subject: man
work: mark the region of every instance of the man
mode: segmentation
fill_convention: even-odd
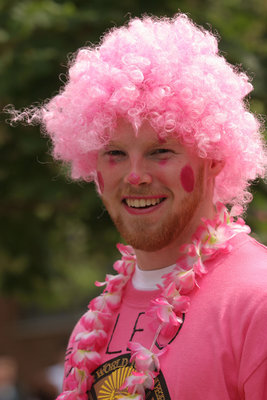
[[[113,265],[118,275],[107,275],[106,280],[96,284],[105,288],[102,294],[90,302],[89,310],[80,320],[72,333],[66,359],[64,390],[59,399],[101,399],[262,400],[267,398],[267,250],[248,235],[250,230],[239,217],[252,196],[248,192],[249,182],[266,174],[267,156],[258,120],[245,108],[244,97],[253,89],[246,75],[231,66],[218,54],[217,41],[212,34],[196,26],[182,13],[172,19],[132,19],[127,26],[113,30],[105,35],[99,47],[81,49],[70,66],[68,82],[60,93],[43,107],[14,115],[15,120],[20,118],[41,122],[52,138],[55,157],[71,163],[73,179],[95,180],[99,194],[122,237],[131,247],[118,245],[122,258]],[[232,211],[227,212],[226,203]]]

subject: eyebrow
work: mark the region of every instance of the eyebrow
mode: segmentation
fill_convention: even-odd
[[[155,146],[167,144],[168,146],[167,139],[163,138],[158,138],[157,140],[153,140],[148,142],[147,144],[152,147]],[[119,142],[121,141],[116,141],[111,139],[104,147],[104,148],[108,148],[110,146],[115,146],[113,147],[119,146],[123,146],[123,144]],[[169,145],[172,145],[172,143],[169,143]]]

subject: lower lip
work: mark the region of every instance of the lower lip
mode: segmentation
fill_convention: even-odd
[[[158,210],[163,204],[166,201],[164,200],[157,204],[157,205],[146,208],[137,208],[129,207],[127,204],[123,203],[124,207],[128,213],[132,214],[133,215],[140,215],[149,214],[153,212]]]

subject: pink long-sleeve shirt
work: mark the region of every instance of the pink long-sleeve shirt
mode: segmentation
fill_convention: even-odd
[[[161,371],[155,382],[154,390],[147,392],[146,399],[197,400],[267,400],[267,249],[246,234],[239,234],[231,241],[232,249],[229,254],[220,254],[207,262],[209,273],[199,281],[200,288],[195,290],[190,294],[191,302],[190,309],[186,314],[182,325],[169,341],[168,350],[160,357]],[[129,362],[130,351],[126,348],[129,341],[139,342],[150,349],[155,333],[150,324],[151,320],[145,313],[150,301],[160,293],[156,290],[152,291],[138,290],[129,282],[119,310],[114,314],[108,342],[102,351],[103,363],[94,373],[95,380],[88,399],[117,399],[121,392],[119,389],[124,380],[130,373],[132,367]],[[77,333],[82,329],[78,322],[70,339],[69,350],[75,346],[74,339]],[[152,351],[157,352],[167,344],[160,337]],[[71,368],[66,360],[66,374]]]

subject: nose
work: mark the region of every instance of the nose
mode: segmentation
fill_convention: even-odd
[[[138,161],[140,162],[132,162],[129,170],[127,174],[125,175],[124,182],[125,183],[136,186],[144,184],[150,184],[152,181],[152,177],[150,173],[145,169],[145,167],[142,162]]]

